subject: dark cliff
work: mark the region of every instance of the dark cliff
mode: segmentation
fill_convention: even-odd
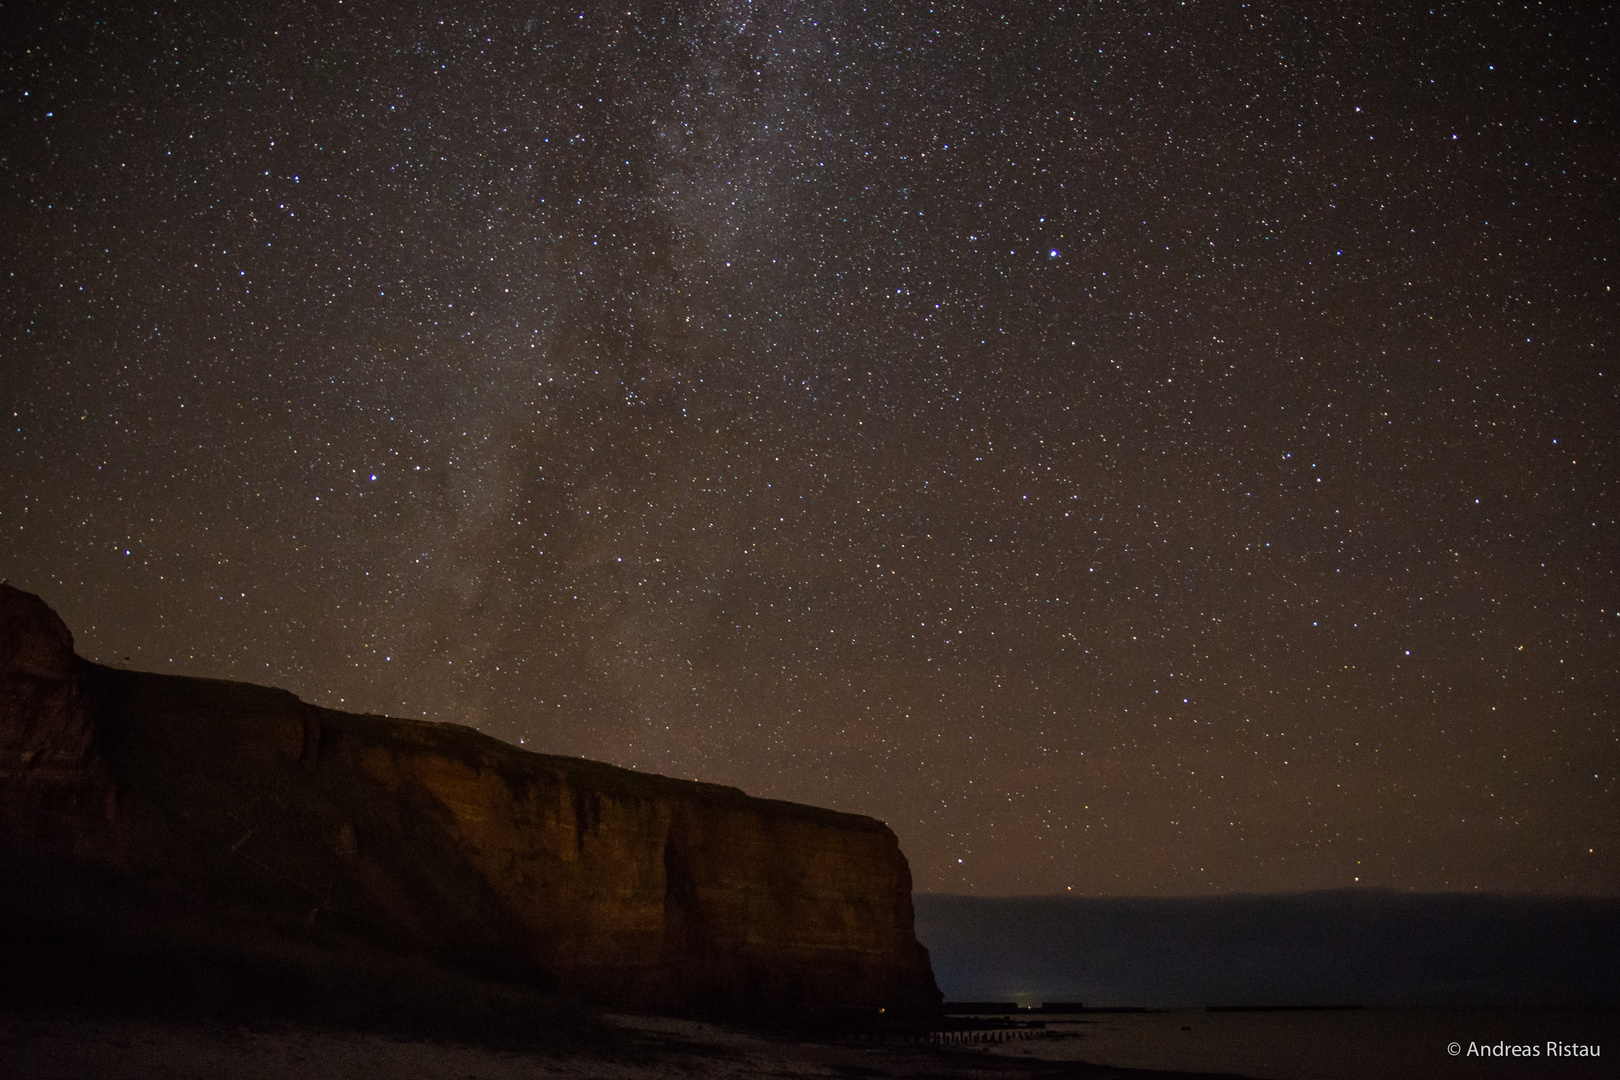
[[[638,773],[594,762],[529,753],[466,728],[317,709],[282,691],[252,685],[115,670],[79,659],[63,622],[37,597],[0,584],[0,841],[12,870],[5,890],[11,910],[118,905],[138,912],[125,923],[216,942],[227,954],[236,940],[296,940],[301,948],[352,941],[480,976],[554,988],[617,1007],[735,1015],[929,1016],[940,1002],[926,953],[914,938],[910,872],[892,831],[874,819],[747,796],[735,789]],[[26,871],[57,892],[44,901],[16,876]]]

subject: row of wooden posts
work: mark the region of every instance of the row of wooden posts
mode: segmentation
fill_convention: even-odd
[[[971,1043],[995,1043],[1033,1038],[1038,1032],[1027,1028],[1007,1029],[947,1031],[928,1032],[927,1041],[945,1045]]]
[[[931,1031],[918,1034],[891,1032],[873,1032],[856,1035],[857,1039],[864,1041],[885,1042],[923,1042],[938,1045],[964,1045],[997,1043],[1034,1038],[1041,1033],[1038,1029],[1022,1028],[1004,1028],[998,1029],[949,1030]]]

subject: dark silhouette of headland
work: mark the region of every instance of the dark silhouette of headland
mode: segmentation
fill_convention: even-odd
[[[890,828],[870,818],[751,797],[733,788],[648,775],[589,761],[526,752],[465,727],[328,711],[266,686],[111,669],[76,657],[69,628],[39,597],[0,584],[0,961],[8,1004],[47,1001],[301,1009],[321,1019],[369,1020],[365,1010],[440,1021],[459,1010],[514,1016],[515,1002],[572,1001],[623,1009],[762,1020],[787,1017],[866,1022],[934,1019],[941,1001],[926,952],[914,937],[910,870]]]

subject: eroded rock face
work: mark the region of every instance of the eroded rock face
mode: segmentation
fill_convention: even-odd
[[[90,775],[92,731],[91,712],[68,627],[39,597],[0,582],[0,717],[5,718],[0,730],[0,802],[7,795],[57,807],[83,799]]]
[[[263,923],[355,935],[469,970],[555,985],[615,1006],[707,1013],[926,1016],[940,1003],[926,953],[914,938],[909,869],[891,830],[874,819],[750,797],[735,789],[637,773],[594,762],[529,753],[462,727],[313,709],[285,692],[247,685],[109,670],[75,660],[66,626],[36,597],[0,586],[0,749],[6,754],[0,786],[27,802],[29,769],[90,776],[117,796],[117,814],[81,814],[79,856],[115,861],[119,873],[181,890],[197,910],[245,913]]]
[[[605,999],[656,1007],[715,1007],[771,1002],[795,1008],[860,1007],[916,1012],[930,1006],[933,984],[925,953],[913,938],[910,872],[891,830],[872,819],[750,798],[733,789],[640,775],[591,763],[531,754],[442,725],[396,722],[386,743],[334,731],[332,756],[402,798],[443,808],[446,832],[512,918],[539,964],[561,982]],[[366,838],[339,832],[338,844],[364,857]]]

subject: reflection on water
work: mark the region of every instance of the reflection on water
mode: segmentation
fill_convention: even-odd
[[[1620,1076],[1620,1010],[1490,1009],[1366,1009],[1316,1012],[1210,1012],[1194,1010],[1047,1017],[1047,1037],[995,1046],[990,1052],[1011,1057],[1034,1057],[1130,1067],[1199,1072],[1233,1073],[1262,1080],[1418,1080],[1487,1077],[1550,1079]],[[1598,1058],[1550,1057],[1548,1042],[1600,1047]],[[1468,1053],[1472,1049],[1520,1046],[1540,1051],[1535,1056],[1499,1057]],[[1456,1057],[1447,1052],[1452,1042],[1459,1044]]]

